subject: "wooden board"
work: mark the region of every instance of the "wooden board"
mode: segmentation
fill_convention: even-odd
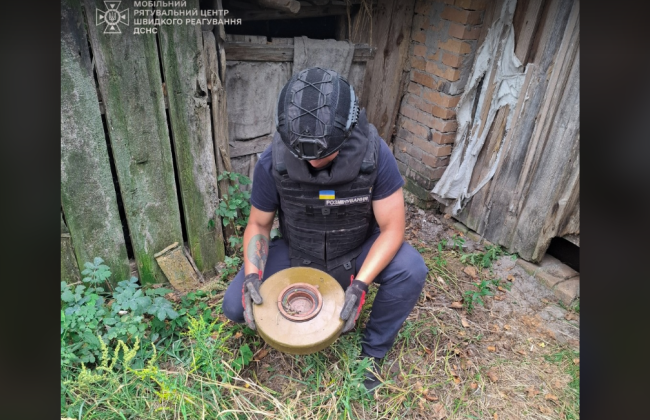
[[[244,22],[262,20],[291,19],[298,19],[316,17],[344,15],[348,12],[345,5],[314,6],[304,3],[302,3],[300,10],[296,13],[291,12],[271,9],[263,9],[258,6],[256,9],[247,10],[239,9],[231,9],[228,18],[233,19],[240,19]]]
[[[202,34],[199,25],[165,25],[160,27],[159,34],[161,58],[169,106],[169,113],[181,198],[190,253],[201,273],[213,270],[217,263],[224,260],[225,252],[222,230],[213,228],[219,201],[216,161],[214,152],[206,75],[206,62],[203,52]],[[199,10],[198,0],[187,0],[187,10]]]
[[[273,43],[267,44],[263,44],[248,42],[226,42],[225,47],[226,53],[229,61],[250,61],[273,62],[292,62],[294,57],[294,47],[290,44],[277,44]],[[364,62],[372,59],[375,54],[375,50],[368,45],[361,44],[355,46],[353,58],[353,62]]]
[[[100,256],[113,271],[112,281],[117,282],[129,278],[129,267],[125,243],[110,166],[107,146],[92,69],[83,17],[79,0],[63,0],[61,6],[61,204],[66,217],[67,227],[61,220],[62,228],[69,229],[69,236],[62,237],[62,276],[66,281],[76,278],[72,273],[73,269]],[[74,245],[74,254],[70,254]]]
[[[97,26],[95,10],[107,7],[102,0],[85,0],[86,13],[101,95],[105,106],[108,130],[125,211],[141,284],[167,282],[153,255],[174,242],[183,242],[179,205],[175,184],[171,145],[164,104],[156,35],[152,34],[135,35],[128,26],[119,34],[103,34],[103,25]],[[123,1],[121,7],[133,10],[133,1]]]
[[[472,198],[457,218],[490,241],[504,246],[527,260],[539,261],[553,237],[579,233],[579,165],[579,117],[578,2],[570,0],[550,0],[546,5],[536,38],[532,62],[528,67],[526,77],[514,115],[512,125],[504,140],[501,160],[492,180]],[[481,167],[476,166],[474,171],[481,171]]]
[[[75,283],[81,281],[81,274],[75,256],[71,238],[69,231],[63,219],[63,215],[61,212],[61,280],[69,284]]]
[[[361,105],[367,109],[368,120],[376,126],[379,134],[386,142],[390,143],[403,90],[404,91],[402,74],[407,57],[414,11],[414,0],[380,0],[373,10],[373,32],[372,47],[376,48],[375,58],[367,64],[363,90],[365,94]]]

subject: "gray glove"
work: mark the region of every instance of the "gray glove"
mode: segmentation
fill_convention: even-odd
[[[252,273],[245,276],[245,279],[242,288],[242,302],[244,309],[244,315],[245,321],[249,328],[256,330],[256,326],[254,321],[252,304],[254,303],[260,305],[263,301],[259,291],[259,289],[262,282],[258,273]]]

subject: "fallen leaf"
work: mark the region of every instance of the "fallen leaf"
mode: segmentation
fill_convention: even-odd
[[[545,347],[545,343],[543,342],[537,344],[539,345],[539,346],[543,348]]]
[[[493,418],[494,420],[498,420],[498,414],[496,413],[494,413]]]
[[[432,354],[432,350],[427,347],[424,347],[424,351],[428,354],[430,354],[428,355]]]
[[[514,282],[515,278],[512,274],[509,274],[506,278],[508,281],[513,282]]]
[[[495,295],[493,298],[498,301],[503,301],[505,297],[502,295]]]
[[[562,382],[558,380],[555,380],[552,385],[555,388],[563,388],[563,386],[564,386]]]
[[[546,394],[545,397],[546,400],[551,400],[555,402],[559,401],[558,400],[558,397],[554,395],[549,393],[550,394]]]
[[[463,305],[459,302],[452,302],[450,306],[450,308],[459,309],[463,307]]]
[[[494,346],[488,346],[487,349],[489,352],[494,352],[496,351],[496,347]]]
[[[243,333],[242,335],[242,332],[237,332],[236,334],[235,332],[234,338],[237,339],[241,337],[242,337]]]
[[[421,398],[418,402],[418,407],[419,405],[420,410],[424,411],[425,409],[423,404],[423,400]]]
[[[467,328],[469,327],[469,323],[468,322],[465,318],[461,317],[461,323],[463,327]]]
[[[438,399],[438,397],[437,396],[428,394],[428,392],[424,394],[423,394],[426,400],[429,401],[437,401]]]
[[[508,291],[504,288],[500,286],[499,286],[496,288],[500,291],[505,292]]]
[[[533,397],[536,395],[540,393],[536,388],[531,385],[530,387],[525,390],[525,391],[528,395],[528,397]]]
[[[479,276],[477,276],[477,272],[475,268],[471,266],[468,266],[462,271],[472,277],[474,279],[475,279]]]
[[[575,358],[574,357],[573,362],[575,365],[579,365],[580,364],[580,360],[579,358]]]
[[[506,330],[510,330],[511,327],[507,324],[505,324],[503,328]]]
[[[565,319],[570,321],[573,320],[577,320],[578,318],[574,313],[568,312],[567,312],[565,316]]]
[[[525,356],[527,355],[526,351],[522,350],[516,350],[515,352],[521,355]]]
[[[441,403],[437,403],[432,406],[432,415],[433,413],[435,419],[437,420],[441,420],[443,418],[448,416],[444,407]]]
[[[553,412],[552,410],[548,408],[541,405],[538,407],[541,413],[546,414],[552,414]]]
[[[470,382],[470,387],[472,390],[476,390],[478,387],[477,383],[473,382],[471,384]]]
[[[262,359],[268,355],[269,351],[266,349],[261,349],[256,355],[254,358],[255,361],[258,361]]]
[[[438,282],[439,282],[444,285],[447,284],[443,281],[445,280],[440,276],[437,276],[436,278]]]
[[[494,370],[491,369],[487,371],[486,374],[492,382],[496,382],[498,380],[498,376],[497,375],[494,371]]]
[[[451,214],[447,213],[445,214],[444,214],[443,218],[445,219],[449,219],[451,218]]]
[[[550,303],[550,301],[544,298],[543,299],[542,297],[541,302],[546,304]]]
[[[422,392],[423,386],[423,385],[421,381],[417,381],[415,385],[415,387],[416,391],[421,392]]]
[[[462,357],[460,361],[460,365],[461,369],[466,370],[468,367],[468,359]]]
[[[459,384],[461,381],[459,377],[454,377],[454,379],[453,379],[456,384]]]

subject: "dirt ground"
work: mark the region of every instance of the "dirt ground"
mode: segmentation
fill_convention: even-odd
[[[464,254],[485,252],[486,248],[452,228],[453,219],[446,219],[439,214],[408,206],[406,239],[421,252],[430,270],[422,296],[402,328],[393,348],[383,360],[381,374],[386,383],[375,395],[376,404],[372,412],[364,408],[357,412],[357,418],[469,419],[579,419],[579,309],[564,307],[550,290],[516,264],[516,256],[504,255],[497,258],[490,269],[474,270],[461,260]],[[263,346],[247,374],[252,380],[286,396],[295,395],[295,382],[289,378],[304,377],[304,369],[297,365],[295,358]],[[476,304],[469,314],[464,301],[464,292],[477,289],[474,282],[499,280],[491,285],[494,296],[483,296],[484,306]],[[440,253],[437,245],[444,240],[448,241]],[[459,237],[465,240],[459,250]],[[369,310],[366,305],[365,320]]]

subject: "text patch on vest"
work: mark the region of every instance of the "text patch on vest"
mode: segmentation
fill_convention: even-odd
[[[352,197],[348,198],[344,198],[329,200],[325,200],[325,206],[337,206],[348,205],[352,204],[365,203],[370,201],[370,195],[363,195],[365,196]]]

